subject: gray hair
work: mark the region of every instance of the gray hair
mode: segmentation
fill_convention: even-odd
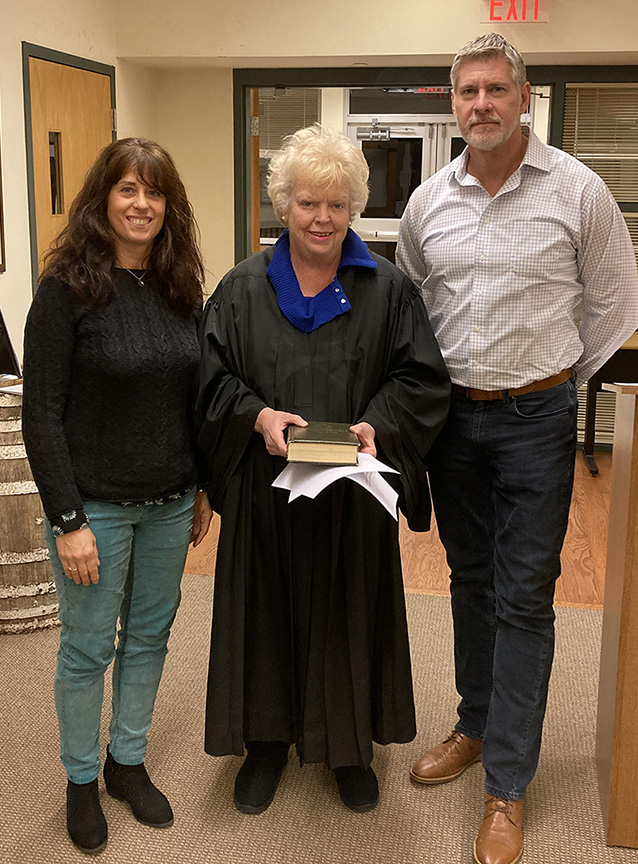
[[[273,155],[270,162],[267,183],[268,194],[273,205],[276,216],[281,222],[289,207],[291,195],[297,183],[307,183],[311,186],[325,189],[336,186],[346,189],[349,200],[349,216],[351,221],[365,209],[369,193],[368,186],[369,168],[361,150],[353,144],[347,136],[332,128],[314,124],[285,138],[282,148]]]
[[[513,82],[520,87],[524,85],[527,79],[525,63],[516,48],[499,34],[495,33],[489,33],[477,37],[466,44],[461,48],[454,59],[450,72],[450,76],[453,89],[456,89],[460,68],[465,61],[474,59],[504,57],[510,62]]]

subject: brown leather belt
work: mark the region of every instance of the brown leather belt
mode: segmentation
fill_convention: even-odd
[[[522,387],[505,390],[493,390],[491,391],[465,387],[457,384],[452,384],[452,389],[456,392],[461,393],[471,400],[483,400],[487,401],[500,400],[509,397],[521,396],[533,392],[542,391],[557,386],[570,378],[571,373],[571,369],[565,369],[557,374],[541,380],[533,382]]]

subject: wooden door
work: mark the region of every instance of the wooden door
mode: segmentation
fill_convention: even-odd
[[[34,190],[38,268],[41,268],[43,256],[66,223],[70,205],[81,187],[85,174],[102,148],[112,141],[113,117],[111,102],[111,80],[107,75],[37,58],[29,57],[29,64]]]

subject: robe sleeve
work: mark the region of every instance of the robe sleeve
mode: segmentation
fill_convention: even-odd
[[[402,299],[389,350],[388,370],[385,381],[370,402],[360,420],[369,422],[375,429],[377,439],[385,457],[401,474],[402,491],[399,502],[411,528],[418,531],[428,530],[430,522],[430,503],[426,472],[426,456],[445,421],[449,408],[451,385],[447,370],[429,323],[423,302],[414,285],[405,277],[402,284]]]
[[[232,340],[233,325],[231,303],[224,296],[223,282],[206,303],[200,324],[199,334],[202,353],[195,410],[195,426],[198,446],[208,467],[210,482],[208,492],[211,505],[216,512],[221,512],[221,506],[228,482],[240,461],[252,436],[257,415],[266,405],[238,376],[233,355]]]

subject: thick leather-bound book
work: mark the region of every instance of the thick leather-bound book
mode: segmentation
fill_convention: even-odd
[[[287,460],[293,462],[305,462],[340,465],[355,465],[358,461],[358,448],[359,442],[357,436],[349,430],[350,424],[344,423],[318,422],[309,422],[306,427],[288,426],[287,449]]]

